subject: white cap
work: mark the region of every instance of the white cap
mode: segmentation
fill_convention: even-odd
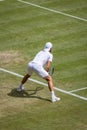
[[[51,42],[47,42],[45,45],[44,50],[45,50],[49,51],[53,46]]]

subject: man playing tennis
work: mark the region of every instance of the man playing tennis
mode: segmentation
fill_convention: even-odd
[[[51,52],[52,52],[52,45],[53,47],[52,43],[48,42],[45,44],[45,46],[43,50],[42,50],[38,53],[36,55],[32,61],[28,63],[28,72],[23,78],[18,88],[17,87],[17,91],[22,91],[24,89],[23,85],[28,79],[32,74],[33,72],[37,73],[40,77],[44,78],[48,83],[48,85],[51,95],[51,101],[54,102],[58,101],[61,99],[57,97],[56,98],[54,91],[53,81],[51,76],[49,75],[48,70],[49,72],[51,61],[52,63],[53,56]],[[44,65],[46,65],[46,69],[44,69]]]

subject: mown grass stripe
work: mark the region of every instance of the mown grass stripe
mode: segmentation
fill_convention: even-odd
[[[56,13],[66,16],[76,19],[87,22],[87,19],[82,18],[75,16],[65,13],[51,9],[41,6],[34,4],[31,3],[26,1],[20,0],[16,0],[23,3],[28,4],[32,6],[40,8],[46,10]]]

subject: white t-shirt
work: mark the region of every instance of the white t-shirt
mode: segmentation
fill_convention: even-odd
[[[43,50],[38,53],[36,55],[32,62],[37,63],[39,65],[44,66],[47,62],[48,61],[52,62],[53,56],[51,53],[45,50]]]

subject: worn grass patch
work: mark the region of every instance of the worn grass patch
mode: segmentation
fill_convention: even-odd
[[[24,61],[24,60],[25,59],[21,58],[21,54],[17,51],[12,50],[8,51],[0,52],[0,62],[1,60],[0,64],[1,66],[3,65],[7,66],[6,65],[8,66],[13,64],[17,64]]]

